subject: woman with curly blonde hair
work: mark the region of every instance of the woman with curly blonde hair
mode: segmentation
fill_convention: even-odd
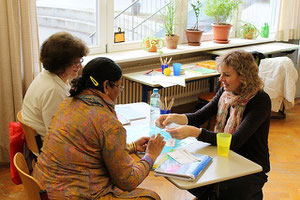
[[[241,199],[245,200],[250,199],[263,199],[262,188],[268,178],[267,174],[270,170],[268,142],[268,138],[271,110],[271,104],[270,97],[262,90],[263,84],[258,75],[258,67],[253,57],[250,53],[243,51],[233,51],[219,57],[216,62],[220,75],[220,82],[224,85],[219,90],[211,102],[194,113],[161,115],[156,122],[158,126],[163,127],[172,122],[180,124],[180,126],[166,129],[174,138],[181,139],[192,136],[197,138],[198,140],[216,145],[216,134],[220,132],[224,132],[232,134],[232,139],[230,149],[256,163],[262,166],[263,171],[258,173],[222,182],[219,185],[219,194],[218,199]],[[199,199],[209,199],[214,192],[215,184],[188,190]],[[216,124],[213,132],[202,128],[197,128],[202,124],[216,114]]]
[[[251,54],[245,51],[239,50],[228,53],[217,58],[216,62],[216,66],[217,64],[219,71],[221,66],[230,66],[238,73],[240,82],[241,82],[240,95],[242,95],[247,94],[252,92],[256,92],[262,89],[263,87],[263,83],[259,77],[258,74],[258,67]]]

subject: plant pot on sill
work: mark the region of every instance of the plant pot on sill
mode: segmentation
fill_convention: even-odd
[[[246,33],[244,33],[243,38],[246,39],[254,39],[254,30],[253,28],[250,32]]]
[[[172,36],[166,35],[165,38],[166,43],[166,47],[169,49],[177,49],[178,39],[179,41],[179,36],[177,35],[170,35]]]
[[[193,46],[200,46],[200,42],[203,31],[201,30],[185,29],[187,30],[185,30],[188,43],[188,45]]]
[[[232,26],[231,24],[227,24],[223,25],[224,24],[218,24],[214,23],[212,24],[213,34],[213,41],[216,43],[220,43],[224,44],[229,43],[228,37],[229,37],[230,30]]]

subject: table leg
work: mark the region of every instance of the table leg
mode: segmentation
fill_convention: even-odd
[[[142,87],[142,102],[143,102],[147,103],[148,99],[148,95],[147,97],[148,93],[147,95],[148,91],[149,91],[153,89],[152,87],[148,86],[143,84]]]
[[[209,92],[213,92],[214,90],[214,81],[215,77],[213,77],[209,79]]]

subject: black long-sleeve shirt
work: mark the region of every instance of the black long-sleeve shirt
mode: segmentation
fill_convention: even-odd
[[[230,149],[256,163],[263,167],[263,172],[266,173],[270,171],[269,153],[268,144],[268,138],[270,121],[271,109],[271,101],[269,95],[263,91],[259,91],[247,104],[242,117],[242,122],[236,130],[232,135],[231,145]],[[188,124],[199,127],[203,123],[213,116],[217,114],[218,106],[218,102],[224,90],[222,87],[217,93],[211,102],[210,102],[205,106],[194,113],[190,113],[186,114],[188,120]],[[198,140],[216,145],[216,133],[202,128],[202,131],[198,138]]]

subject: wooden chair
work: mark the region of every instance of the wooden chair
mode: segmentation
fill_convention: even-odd
[[[24,131],[26,142],[29,149],[34,155],[38,157],[40,152],[38,147],[37,142],[35,137],[37,134],[36,130],[31,127],[28,125],[23,121],[21,112],[20,110],[17,114],[17,119],[20,123],[21,124]]]
[[[39,182],[33,177],[29,175],[29,170],[26,162],[24,157],[22,153],[18,152],[14,157],[14,164],[19,174],[22,181],[22,183],[24,186],[25,192],[28,200],[46,200],[49,198],[48,197],[47,193]]]
[[[198,97],[198,102],[197,109],[200,109],[201,108],[211,101],[215,95],[218,90],[222,87],[222,84],[219,80],[214,91],[200,94]],[[212,129],[212,119],[209,119],[207,123],[206,127],[208,130]]]
[[[201,100],[207,103],[211,101],[215,95],[218,90],[223,86],[221,82],[219,81],[218,80],[216,87],[214,91],[200,94],[198,97],[198,100]]]

